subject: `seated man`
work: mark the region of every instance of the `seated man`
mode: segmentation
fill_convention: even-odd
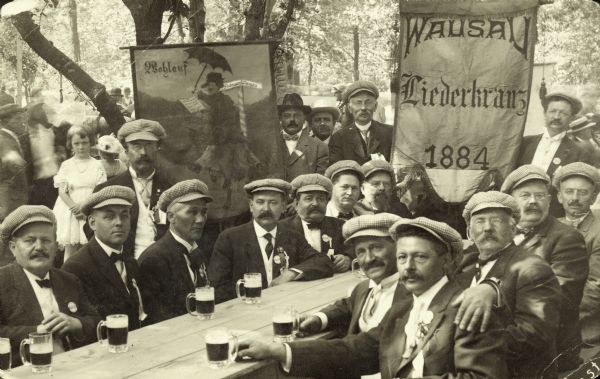
[[[128,314],[129,330],[140,329],[142,321],[146,318],[139,288],[137,283],[138,277],[138,265],[132,254],[124,253],[123,246],[129,234],[131,218],[130,211],[136,196],[133,190],[124,186],[108,186],[93,194],[81,205],[81,212],[88,217],[88,224],[94,232],[94,237],[75,254],[64,263],[62,269],[77,276],[82,283],[88,298],[103,319],[112,314]]]
[[[208,277],[215,289],[215,301],[222,302],[235,298],[235,282],[243,278],[244,273],[261,272],[263,288],[295,280],[313,280],[333,276],[333,266],[331,260],[324,254],[319,253],[309,245],[303,235],[282,225],[278,225],[279,218],[285,208],[286,200],[291,189],[290,184],[280,179],[260,179],[244,185],[248,198],[253,220],[245,224],[225,230],[217,238],[208,269]]]
[[[208,187],[202,181],[195,179],[180,182],[171,187],[160,196],[158,203],[158,207],[161,211],[166,212],[170,230],[160,239],[145,250],[139,258],[140,274],[140,281],[142,296],[149,318],[149,322],[154,323],[182,315],[187,313],[185,301],[188,293],[193,293],[196,287],[205,284],[202,270],[195,264],[191,256],[193,251],[195,255],[198,249],[195,241],[200,240],[207,217],[208,203],[212,201],[212,197],[208,193]]]
[[[411,377],[416,378],[433,376],[458,377],[508,378],[509,374],[504,357],[503,332],[493,312],[491,326],[487,332],[461,330],[454,322],[458,310],[452,304],[464,290],[450,275],[455,269],[456,261],[462,255],[462,240],[460,234],[445,224],[424,218],[398,220],[389,230],[396,243],[396,259],[401,282],[412,295],[413,303],[408,313],[404,308],[404,304],[394,304],[381,324],[368,332],[332,340],[299,341],[286,344],[265,344],[254,341],[242,344],[239,357],[273,358],[284,364],[284,369],[294,376],[311,376],[323,378],[348,378],[380,371],[382,378]]]
[[[328,256],[333,261],[335,273],[345,272],[349,269],[354,256],[345,249],[342,234],[342,227],[344,221],[334,217],[325,217],[326,206],[332,190],[332,184],[330,180],[319,174],[305,174],[297,177],[291,182],[293,202],[297,214],[284,220],[280,224],[305,236],[308,243],[316,250]]]
[[[362,164],[361,169],[365,178],[361,188],[364,198],[358,201],[354,207],[354,212],[359,215],[386,212],[396,214],[402,217],[411,217],[410,211],[397,197],[395,193],[395,177],[392,165],[383,160],[372,160]]]
[[[53,350],[55,354],[96,341],[96,325],[100,321],[100,317],[88,300],[77,277],[52,267],[57,248],[56,237],[56,219],[51,210],[44,206],[22,205],[8,215],[0,226],[0,242],[8,245],[16,261],[0,269],[0,337],[9,338],[11,343],[13,368],[20,365],[19,344],[32,332],[52,332],[54,337]]]
[[[360,165],[354,161],[348,160],[343,160],[335,163],[326,169],[325,174],[333,183],[331,198],[327,205],[326,212],[326,216],[339,218],[343,220],[347,220],[357,215],[354,211],[354,206],[361,196],[361,187],[364,177]]]

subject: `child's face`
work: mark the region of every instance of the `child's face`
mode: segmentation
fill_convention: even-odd
[[[73,152],[76,157],[84,158],[89,157],[90,153],[90,142],[88,136],[82,136],[75,134],[72,138],[71,145],[72,143],[72,148]]]

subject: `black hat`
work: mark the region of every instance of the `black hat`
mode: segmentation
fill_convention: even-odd
[[[121,97],[123,96],[120,88],[114,88],[109,91],[110,96],[116,96]]]
[[[219,88],[223,87],[224,81],[224,80],[221,73],[215,72],[211,72],[206,75],[206,80],[204,84],[202,84],[201,88],[206,88],[208,85],[208,83],[215,83]]]
[[[282,105],[278,105],[278,109],[279,113],[281,113],[289,109],[300,109],[305,115],[309,115],[311,112],[311,106],[304,105],[302,97],[296,93],[290,93],[283,96]]]

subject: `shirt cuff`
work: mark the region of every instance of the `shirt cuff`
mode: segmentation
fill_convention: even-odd
[[[296,272],[298,275],[293,279],[296,280],[300,279],[303,275],[303,271],[299,270],[300,269],[290,268],[289,270]]]
[[[285,361],[286,362],[282,363],[282,368],[284,372],[289,374],[290,370],[291,370],[292,360],[292,353],[289,344],[285,343],[284,342],[285,352],[286,350],[285,357]]]
[[[326,314],[322,312],[318,312],[313,315],[316,316],[321,320],[321,331],[325,330],[327,328],[328,324],[328,318]]]

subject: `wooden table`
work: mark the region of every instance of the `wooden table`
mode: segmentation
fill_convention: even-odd
[[[293,282],[263,290],[261,303],[253,305],[244,304],[241,300],[235,299],[216,306],[214,319],[203,321],[189,315],[181,316],[131,332],[129,336],[130,351],[122,354],[110,354],[105,347],[97,343],[53,356],[53,371],[48,374],[32,374],[29,366],[23,366],[15,369],[10,373],[17,378],[150,378],[185,378],[189,377],[208,378],[259,377],[274,377],[277,368],[273,362],[232,363],[229,367],[219,370],[213,370],[208,367],[204,338],[206,331],[211,328],[221,326],[228,328],[241,340],[248,339],[258,339],[268,343],[272,338],[272,307],[276,305],[291,304],[300,312],[313,312],[338,299],[347,296],[349,292],[360,280],[349,272],[329,278],[308,282]]]

